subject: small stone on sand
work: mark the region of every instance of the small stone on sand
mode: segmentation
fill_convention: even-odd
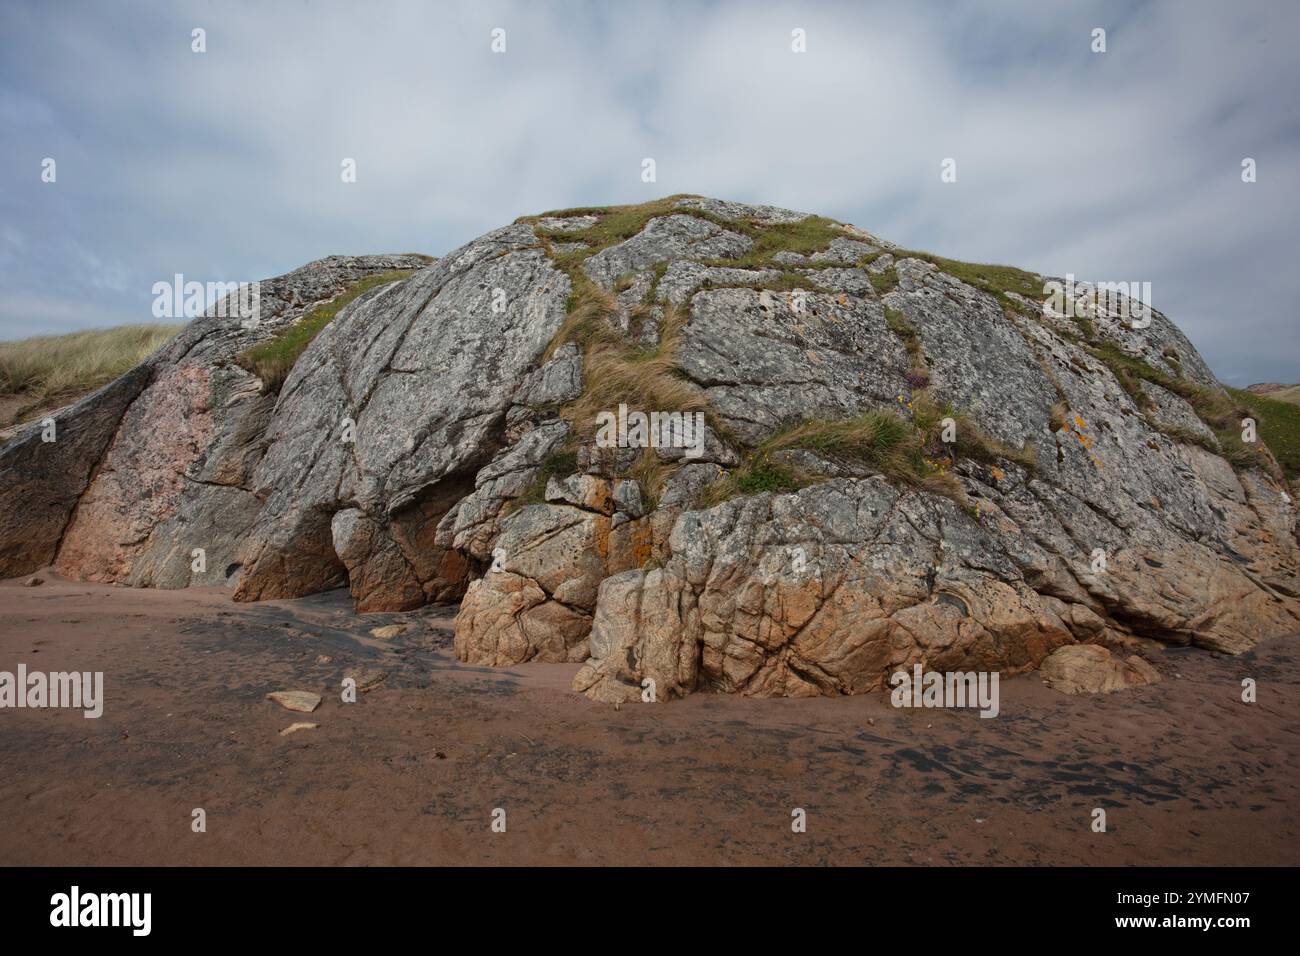
[[[363,693],[367,692],[377,687],[385,681],[388,675],[385,671],[373,668],[363,668],[359,669],[348,669],[343,676],[352,678],[356,683],[356,689]]]
[[[278,691],[266,694],[267,699],[273,700],[287,709],[298,712],[309,713],[315,710],[321,702],[321,697],[317,694],[304,691]]]
[[[370,632],[371,636],[386,639],[395,637],[403,633],[406,629],[404,625],[396,624],[373,628]]]
[[[296,722],[280,731],[280,736],[287,736],[301,730],[317,729],[320,724],[307,722]]]

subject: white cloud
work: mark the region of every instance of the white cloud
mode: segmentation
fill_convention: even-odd
[[[1286,42],[1300,20],[1296,10],[1265,4],[1051,4],[465,4],[160,5],[150,8],[18,8],[0,45],[0,112],[9,127],[0,173],[18,186],[0,199],[0,218],[17,223],[30,242],[0,261],[5,285],[74,302],[89,325],[100,311],[131,315],[146,311],[151,282],[176,272],[212,278],[262,278],[332,252],[421,251],[439,254],[522,213],[563,206],[636,201],[681,190],[776,203],[853,221],[905,245],[1085,277],[1152,280],[1157,300],[1227,379],[1300,379],[1290,305],[1297,293],[1290,211],[1297,206],[1300,118],[1291,96],[1299,72]],[[33,165],[45,154],[60,158],[58,186],[40,185]],[[1237,175],[1244,154],[1259,159],[1260,182],[1246,187]],[[642,156],[655,157],[660,181],[649,187],[638,179]],[[958,161],[958,183],[939,183],[939,161],[950,156]],[[1107,54],[1087,51],[1094,25],[1109,29]],[[206,27],[209,53],[190,53],[189,29]],[[358,183],[339,182],[341,158],[358,160]],[[490,53],[489,30],[507,29],[508,53]],[[790,52],[790,29],[807,29],[808,53]],[[72,239],[102,264],[88,266]]]

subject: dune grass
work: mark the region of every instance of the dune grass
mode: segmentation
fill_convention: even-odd
[[[1250,389],[1251,394],[1257,394],[1270,400],[1288,403],[1296,405],[1300,405],[1300,385],[1281,386],[1273,391],[1263,392],[1256,392]]]
[[[138,324],[0,342],[0,398],[13,399],[8,420],[16,421],[30,410],[71,401],[117,378],[153,353],[182,327],[177,324]]]
[[[1262,396],[1266,398],[1295,405],[1300,405],[1300,385],[1296,385]]]
[[[382,285],[408,278],[416,269],[387,271],[358,280],[331,301],[320,305],[272,339],[246,350],[236,357],[236,363],[260,379],[264,392],[278,393],[294,364],[314,339],[337,315],[342,309],[366,292]]]
[[[1248,391],[1228,387],[1227,391],[1230,396],[1247,409],[1258,422],[1259,435],[1277,459],[1288,479],[1293,482],[1300,480],[1300,407],[1287,401],[1279,401],[1270,396],[1259,395]]]

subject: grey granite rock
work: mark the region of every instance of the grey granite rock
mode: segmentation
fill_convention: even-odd
[[[258,397],[257,380],[232,363],[237,354],[273,337],[360,278],[392,270],[424,268],[429,259],[417,256],[335,256],[313,262],[287,275],[261,282],[255,323],[247,321],[221,302],[185,326],[171,341],[130,373],[54,415],[57,441],[42,443],[39,422],[0,447],[0,473],[8,490],[0,526],[0,573],[11,575],[55,561],[67,572],[86,579],[166,587],[223,583],[256,502],[250,502],[246,481],[262,452],[261,435],[272,400]],[[192,570],[194,548],[205,551],[205,572]]]
[[[770,205],[758,205],[735,202],[704,197],[684,197],[676,203],[677,207],[698,209],[726,219],[751,219],[757,222],[769,225],[794,223],[808,218],[810,214],[798,212]]]
[[[881,305],[874,301],[838,298],[820,293],[808,294],[799,309],[794,294],[743,289],[725,289],[699,292],[692,301],[691,320],[685,329],[678,357],[685,375],[706,389],[710,404],[730,429],[753,444],[783,426],[812,417],[849,418],[870,407],[891,404],[906,387],[907,354],[902,344],[886,325]]]
[[[752,241],[743,234],[727,230],[708,220],[691,215],[675,214],[651,219],[640,233],[630,239],[597,253],[586,260],[583,267],[589,278],[607,288],[613,288],[619,277],[650,268],[656,264],[682,258],[707,259],[734,258],[744,254],[752,247]]]

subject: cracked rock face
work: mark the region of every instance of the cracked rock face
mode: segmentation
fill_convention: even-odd
[[[701,686],[762,696],[805,696],[885,690],[889,674],[917,663],[939,670],[998,670],[1009,675],[1032,668],[1050,651],[1072,639],[1056,602],[1044,599],[1020,580],[1013,562],[993,536],[946,498],[898,491],[880,477],[859,481],[834,479],[791,495],[758,495],[678,517],[670,536],[671,557],[661,569],[628,571],[603,583],[590,643],[592,657],[574,684],[600,700],[639,699],[644,678],[654,680],[657,695],[680,696]]]
[[[1044,660],[1041,669],[1043,680],[1054,689],[1071,695],[1106,693],[1159,682],[1159,673],[1141,657],[1133,654],[1126,659],[1113,656],[1106,647],[1085,644],[1064,646],[1056,650]]]
[[[252,477],[251,488],[264,503],[237,557],[243,569],[235,597],[245,600],[292,597],[350,581],[359,606],[371,611],[457,597],[465,589],[465,563],[438,543],[438,525],[452,507],[474,490],[475,476],[505,442],[506,418],[514,397],[563,320],[570,279],[552,267],[528,227],[508,227],[486,235],[399,284],[380,289],[343,310],[310,345],[285,382],[265,432],[266,449]],[[350,522],[335,528],[332,516],[347,508],[365,515],[362,534],[352,534]],[[495,289],[507,290],[504,309],[493,309]]]
[[[392,270],[422,268],[427,260],[416,256],[328,257],[261,284],[258,323],[250,328],[237,317],[217,317],[218,310],[191,322],[156,354],[122,377],[55,415],[55,441],[43,442],[39,427],[27,427],[0,448],[0,477],[5,485],[3,514],[0,518],[0,575],[15,575],[51,562],[74,578],[146,586],[220,585],[261,505],[250,483],[263,449],[263,434],[275,403],[274,396],[261,394],[260,382],[233,362],[240,352],[270,339],[362,278]],[[205,570],[196,570],[192,550],[203,548]]]
[[[814,219],[780,208],[689,196],[662,204],[616,241],[601,235],[602,213],[555,214],[497,229],[434,262],[402,256],[332,257],[263,284],[259,326],[209,316],[194,322],[141,367],[56,415],[57,442],[31,427],[0,448],[0,574],[16,576],[50,563],[69,576],[141,586],[229,585],[239,601],[291,597],[347,585],[359,611],[408,609],[433,601],[460,601],[455,644],[460,659],[489,666],[536,660],[583,664],[573,686],[600,701],[666,699],[706,689],[769,697],[887,690],[890,673],[911,668],[1018,673],[1049,664],[1059,684],[1104,691],[1153,679],[1137,652],[1153,640],[1231,653],[1300,628],[1300,572],[1295,505],[1277,476],[1221,458],[1219,438],[1184,395],[1220,387],[1184,335],[1158,311],[1142,329],[1103,311],[1088,331],[1016,290],[990,292],[859,228],[832,223],[819,243],[780,248]],[[722,486],[754,462],[769,438],[814,419],[842,422],[882,408],[906,416],[922,390],[1003,447],[1000,453],[950,462],[960,494],[905,481],[813,446],[781,453],[812,478],[790,493]],[[578,409],[608,371],[586,349],[612,338],[626,343],[634,369],[671,359],[672,376],[710,412],[701,451],[599,447]],[[276,395],[233,361],[366,276],[394,269],[419,269],[411,277],[371,289],[341,310],[304,351]],[[591,288],[609,296],[601,335],[564,337],[568,310]],[[1100,344],[1146,364],[1172,387],[1142,380],[1140,406],[1103,357]]]
[[[905,389],[906,353],[900,341],[886,326],[881,302],[816,294],[808,295],[797,312],[791,295],[750,289],[721,289],[697,292],[691,302],[691,315],[679,353],[682,369],[689,378],[704,387],[711,406],[742,439],[756,443],[782,426],[811,417],[847,419],[870,407],[889,405]]]

